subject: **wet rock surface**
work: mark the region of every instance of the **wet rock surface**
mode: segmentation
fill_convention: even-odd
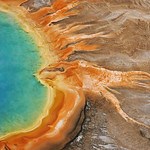
[[[22,4],[22,6],[23,6],[31,12],[33,12],[41,8],[42,7],[44,7],[48,6],[51,2],[51,0],[28,0],[28,1]]]
[[[139,127],[129,124],[122,119],[105,100],[105,99],[99,97],[99,98],[92,100],[88,100],[86,108],[86,118],[83,124],[82,129],[82,130],[76,138],[63,149],[66,150],[116,150],[135,150],[139,149],[141,150],[145,150],[149,149],[150,143],[149,139],[146,139],[141,135]]]

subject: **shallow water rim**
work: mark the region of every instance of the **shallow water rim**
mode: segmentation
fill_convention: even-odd
[[[49,46],[46,41],[42,32],[42,31],[35,29],[35,23],[28,18],[27,17],[27,12],[22,8],[21,10],[18,6],[17,10],[16,7],[10,6],[4,3],[3,3],[1,4],[0,5],[0,13],[5,13],[14,18],[15,18],[16,21],[25,32],[29,33],[29,36],[34,40],[36,45],[37,45],[39,52],[39,54],[42,58],[42,64],[40,69],[39,67],[39,70],[44,67],[48,65],[49,63],[53,63],[54,62],[56,58],[54,57],[47,57],[51,55],[54,56],[49,50]],[[43,119],[47,116],[48,116],[49,110],[51,107],[54,101],[55,94],[55,90],[51,87],[46,84],[46,83],[42,81],[38,75],[38,71],[39,72],[37,69],[37,73],[36,76],[38,81],[49,89],[48,90],[47,96],[48,98],[43,112],[35,122],[33,126],[30,127],[25,130],[22,130],[14,132],[8,133],[7,135],[3,136],[0,137],[0,140],[4,140],[8,138],[17,134],[27,133],[28,132],[32,131],[37,128],[41,125]]]

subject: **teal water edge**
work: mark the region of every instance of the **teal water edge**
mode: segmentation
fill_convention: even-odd
[[[43,112],[46,104],[47,98],[47,88],[40,84],[34,75],[41,66],[41,58],[39,54],[38,49],[33,40],[19,25],[16,21],[6,14],[0,12],[0,136],[4,136],[12,132],[16,132],[21,130],[25,130],[32,126],[37,120]]]

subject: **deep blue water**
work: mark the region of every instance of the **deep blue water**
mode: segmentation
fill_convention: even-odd
[[[47,90],[44,86],[39,83],[34,75],[40,67],[41,63],[41,59],[39,54],[38,49],[34,43],[32,38],[21,28],[17,22],[6,14],[0,12],[0,136],[5,135],[11,132],[15,132],[29,127],[34,124],[42,112],[47,100]]]

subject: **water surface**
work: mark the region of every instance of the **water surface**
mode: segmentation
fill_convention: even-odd
[[[40,67],[41,63],[41,59],[39,54],[38,49],[34,43],[33,39],[18,25],[16,21],[6,14],[0,12],[0,136],[3,136],[11,132],[15,132],[24,129],[24,130],[28,128],[34,124],[37,120],[40,115],[43,111],[47,98],[47,89],[40,84],[34,75]]]

